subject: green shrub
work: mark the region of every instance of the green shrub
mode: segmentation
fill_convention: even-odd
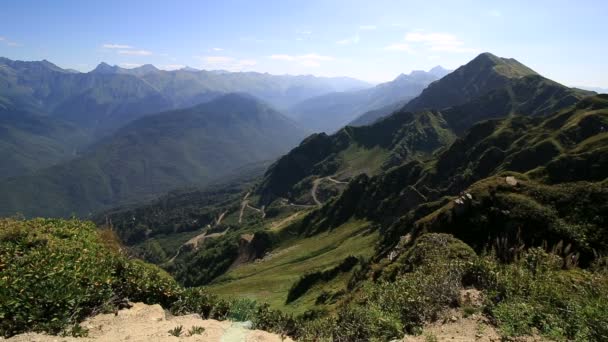
[[[153,304],[157,303],[167,307],[177,300],[182,289],[170,275],[156,266],[144,262],[138,259],[120,263],[117,270],[118,281],[115,284],[115,291],[125,297],[132,301],[140,301],[149,304]]]
[[[239,298],[231,301],[228,316],[229,319],[235,321],[252,321],[255,319],[255,315],[257,311],[257,303],[252,300],[244,298]]]
[[[606,300],[608,292],[608,276],[579,269],[562,270],[563,263],[560,257],[537,248],[525,252],[519,260],[511,264],[501,265],[496,263],[486,269],[491,270],[494,281],[485,283],[487,295],[494,301],[488,303],[486,310],[494,317],[502,333],[507,336],[521,336],[537,331],[542,335],[555,340],[600,341],[605,341],[608,336],[607,324],[608,320],[608,304]],[[485,261],[489,264],[494,263],[490,260]]]
[[[157,303],[168,306],[179,297],[182,290],[168,274],[156,267],[137,260],[130,260],[121,255],[114,235],[108,231],[99,231],[92,223],[75,220],[43,219],[24,220],[2,219],[0,223],[0,336],[10,336],[27,331],[43,331],[56,334],[62,332],[72,336],[84,333],[76,324],[86,316],[113,309],[115,304],[126,298],[132,301],[141,301],[151,304]]]
[[[198,314],[204,318],[209,318],[214,307],[219,299],[202,288],[186,288],[180,295],[178,299],[174,302],[170,308],[171,313],[175,315],[192,314]]]
[[[401,324],[397,315],[393,312],[385,311],[377,306],[363,306],[355,304],[342,306],[337,315],[337,319],[332,332],[332,339],[335,341],[388,341],[396,338],[400,338],[403,334]]]
[[[295,335],[297,331],[296,322],[292,316],[284,313],[279,310],[270,309],[268,304],[265,303],[258,306],[254,321],[253,322],[256,329],[264,330],[274,332],[284,336],[288,335],[291,336]]]
[[[93,224],[74,220],[66,221],[62,220],[38,219],[27,221],[4,219],[0,221],[0,335],[9,336],[30,330],[58,333],[68,326],[110,303],[114,295],[115,267],[120,258],[118,254],[105,248],[99,239]]]

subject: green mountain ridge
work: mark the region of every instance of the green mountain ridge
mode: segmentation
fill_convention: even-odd
[[[419,96],[392,114],[366,127],[347,127],[332,136],[317,135],[303,141],[299,147],[280,159],[267,171],[263,185],[258,189],[264,205],[279,197],[287,197],[294,201],[299,196],[298,192],[290,194],[290,190],[300,182],[307,182],[311,178],[331,175],[339,170],[347,169],[346,180],[362,173],[371,174],[412,160],[428,158],[435,152],[450,145],[456,136],[461,135],[474,124],[483,120],[507,117],[515,114],[526,115],[545,115],[571,105],[590,93],[566,87],[542,77],[514,60],[501,58],[485,53],[431,85]],[[352,155],[362,159],[371,154],[376,156],[374,163],[353,164],[346,161]],[[435,103],[430,102],[447,87],[455,95],[442,97]],[[368,135],[375,137],[376,141],[365,140]],[[432,108],[424,115],[419,115],[427,108]],[[462,103],[462,98],[470,98],[467,103]],[[417,106],[425,109],[411,110]],[[476,85],[483,84],[485,89]],[[448,102],[450,98],[455,102]]]
[[[138,199],[143,199],[180,187],[205,184],[244,165],[274,158],[295,145],[304,134],[294,123],[266,105],[249,96],[230,94],[196,107],[148,116],[135,121],[118,131],[111,137],[93,147],[77,159],[42,170],[26,176],[8,179],[0,182],[0,188],[12,195],[1,201],[0,207],[4,215],[19,212],[25,215],[67,216],[73,213],[81,215]]]

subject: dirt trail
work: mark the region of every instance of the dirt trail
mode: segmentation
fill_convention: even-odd
[[[225,216],[228,212],[229,211],[224,211],[226,212],[221,213],[219,217],[217,219],[215,224],[216,226],[221,224],[221,222]]]
[[[195,248],[197,248],[199,244],[208,238],[214,238],[219,237],[224,235],[228,232],[230,228],[226,228],[226,230],[222,232],[218,233],[207,234],[207,231],[204,232],[192,238],[182,245],[182,246],[187,245],[191,245]]]
[[[339,184],[348,184],[348,182],[340,181],[339,181],[335,179],[330,176],[329,176],[327,177],[326,178],[326,179],[334,183]]]
[[[311,191],[311,195],[313,199],[313,200],[317,206],[322,206],[322,203],[318,200],[317,196],[317,192],[319,184],[324,180],[327,180],[336,184],[348,184],[348,182],[339,181],[329,176],[326,177],[318,178],[313,181],[313,185]]]
[[[265,213],[264,209],[265,209],[263,205],[261,208],[257,208],[250,205],[249,202],[248,198],[251,192],[247,192],[247,193],[244,197],[241,203],[241,208],[240,210],[238,223],[242,223],[242,219],[244,212],[245,208],[247,208],[251,209],[260,213],[262,217],[262,219],[265,218],[266,213]]]
[[[317,190],[320,183],[323,179],[324,178],[318,178],[313,181],[313,185],[311,191],[311,193],[313,200],[317,206],[322,206],[322,203],[318,200],[317,195]]]
[[[173,263],[175,259],[179,256],[183,246],[187,245],[191,245],[196,248],[200,242],[207,238],[212,238],[224,235],[229,229],[228,227],[224,232],[220,233],[215,233],[207,235],[207,232],[212,228],[209,224],[201,234],[197,235],[190,239],[179,247],[176,253],[167,263]],[[229,211],[224,211],[226,212],[221,213],[217,219],[213,227],[220,225],[224,217]]]
[[[244,211],[248,203],[247,197],[248,198],[250,194],[250,192],[247,192],[243,199],[241,203],[241,207],[239,217],[238,223],[242,223],[242,218]]]
[[[283,340],[279,335],[259,330],[250,330],[245,328],[242,323],[226,321],[204,320],[198,315],[170,316],[158,305],[148,305],[141,303],[135,303],[131,309],[119,311],[117,315],[113,313],[99,315],[85,320],[81,325],[89,330],[89,336],[85,338],[62,337],[33,333],[18,335],[7,340],[17,342],[28,342],[81,341],[105,341],[109,342],[120,341],[138,342],[193,341],[210,341],[224,342],[233,341],[262,342],[278,342]],[[179,337],[171,336],[167,331],[181,325],[183,327],[184,333]],[[187,336],[188,332],[193,326],[203,327],[205,331],[199,335]],[[284,341],[293,341],[287,337]]]

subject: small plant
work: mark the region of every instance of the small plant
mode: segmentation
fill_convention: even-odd
[[[178,337],[183,333],[183,326],[181,325],[178,326],[168,331],[169,334],[173,336]]]
[[[62,334],[63,336],[80,337],[88,337],[89,330],[88,329],[83,327],[79,324],[74,324],[71,328],[67,330]]]
[[[192,326],[190,330],[188,332],[188,336],[199,335],[201,335],[205,330],[205,328],[200,326]]]
[[[467,305],[462,308],[463,314],[465,318],[473,315],[477,313],[478,311],[478,309],[472,306]]]
[[[425,342],[438,342],[438,338],[434,334],[429,332],[429,333],[426,334],[425,338]]]

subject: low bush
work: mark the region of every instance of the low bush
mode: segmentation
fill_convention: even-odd
[[[0,336],[10,336],[27,331],[43,331],[56,334],[62,332],[73,335],[80,334],[76,324],[88,315],[113,310],[116,304],[124,300],[141,301],[151,304],[157,303],[167,306],[178,299],[182,290],[168,274],[156,267],[137,260],[129,260],[122,254],[117,246],[115,237],[108,231],[99,231],[92,223],[75,220],[43,219],[24,220],[2,219],[0,223]]]
[[[608,278],[605,274],[595,273],[579,269],[563,269],[563,262],[559,256],[549,253],[538,247],[527,251],[516,261],[510,264],[498,264],[491,256],[479,262],[484,267],[476,267],[477,272],[483,275],[480,278],[489,299],[485,309],[495,320],[502,333],[509,337],[526,335],[537,332],[548,338],[557,340],[594,341],[604,341],[608,339]]]

